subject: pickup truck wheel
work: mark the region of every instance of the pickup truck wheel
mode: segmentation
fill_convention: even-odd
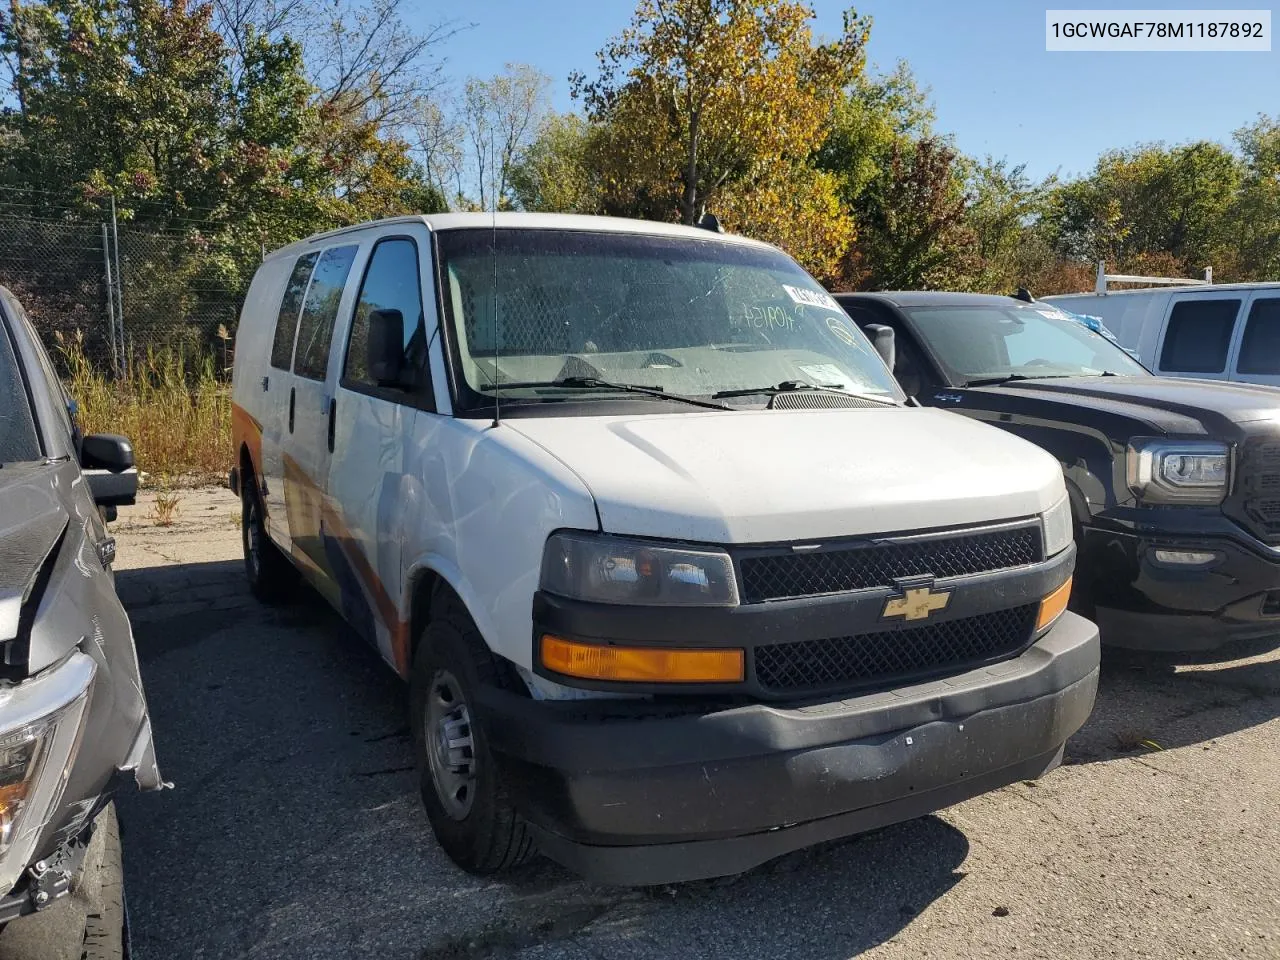
[[[252,479],[247,479],[242,486],[242,541],[247,579],[252,593],[262,603],[275,604],[287,597],[293,581],[293,570],[287,559],[271,540],[266,530],[261,500]]]
[[[129,955],[120,833],[113,803],[100,813],[80,871],[73,881],[70,893],[42,910],[11,921],[0,932],[0,960],[125,960]]]
[[[510,801],[489,750],[485,728],[474,712],[474,692],[483,684],[501,684],[501,670],[466,613],[456,601],[448,601],[424,631],[414,662],[410,683],[411,724],[423,803],[437,840],[452,860],[465,870],[482,875],[503,872],[531,858],[533,845],[523,820]]]

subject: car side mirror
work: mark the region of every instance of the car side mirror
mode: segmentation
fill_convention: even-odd
[[[890,371],[893,372],[895,367],[895,333],[892,327],[881,324],[868,324],[863,328],[871,340],[874,347]]]
[[[107,434],[93,434],[83,438],[81,444],[80,463],[96,504],[100,506],[113,508],[122,505],[131,505],[135,502],[138,484],[133,447],[129,440],[122,436]]]
[[[368,337],[366,347],[366,367],[371,378],[380,386],[400,386],[404,360],[404,321],[401,311],[394,309],[378,309],[370,312]]]

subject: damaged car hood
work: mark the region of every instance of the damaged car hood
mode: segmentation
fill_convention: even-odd
[[[50,483],[50,468],[43,463],[8,465],[0,469],[0,643],[16,638],[23,604],[30,598],[35,581],[68,525],[68,514]]]

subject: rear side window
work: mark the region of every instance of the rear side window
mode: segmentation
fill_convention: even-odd
[[[370,314],[376,310],[399,310],[403,318],[405,371],[416,378],[415,385],[424,384],[427,358],[427,342],[418,263],[418,252],[414,241],[404,238],[382,240],[375,246],[361,286],[347,347],[343,380],[344,385],[357,388],[379,388],[367,371],[367,348]]]
[[[321,254],[308,289],[299,322],[295,366],[295,374],[316,380],[325,380],[334,325],[343,291],[357,250],[357,245],[330,248]]]
[[[290,370],[299,311],[319,253],[312,252],[300,257],[295,264],[284,293],[278,314],[271,356],[271,366],[283,370]]]
[[[1256,299],[1250,310],[1242,341],[1237,371],[1246,374],[1280,374],[1280,298]]]
[[[1219,373],[1225,370],[1234,323],[1241,303],[1240,299],[1222,300],[1197,299],[1180,302],[1175,305],[1170,317],[1160,357],[1160,369],[1164,371],[1196,373]]]

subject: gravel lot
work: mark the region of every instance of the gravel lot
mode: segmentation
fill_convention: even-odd
[[[1264,644],[1235,649],[1236,659],[1177,667],[1145,659],[1107,660],[1094,717],[1067,746],[1068,764],[1036,784],[1019,784],[918,821],[783,858],[741,877],[642,891],[592,887],[544,860],[505,883],[480,882],[454,868],[432,840],[415,788],[402,683],[318,599],[271,611],[254,603],[242,581],[237,500],[226,490],[184,491],[173,527],[158,527],[146,497],[117,522],[119,588],[133,619],[162,770],[175,790],[120,799],[129,902],[136,960],[192,958],[685,958],[1010,957],[1280,957],[1280,653]]]

